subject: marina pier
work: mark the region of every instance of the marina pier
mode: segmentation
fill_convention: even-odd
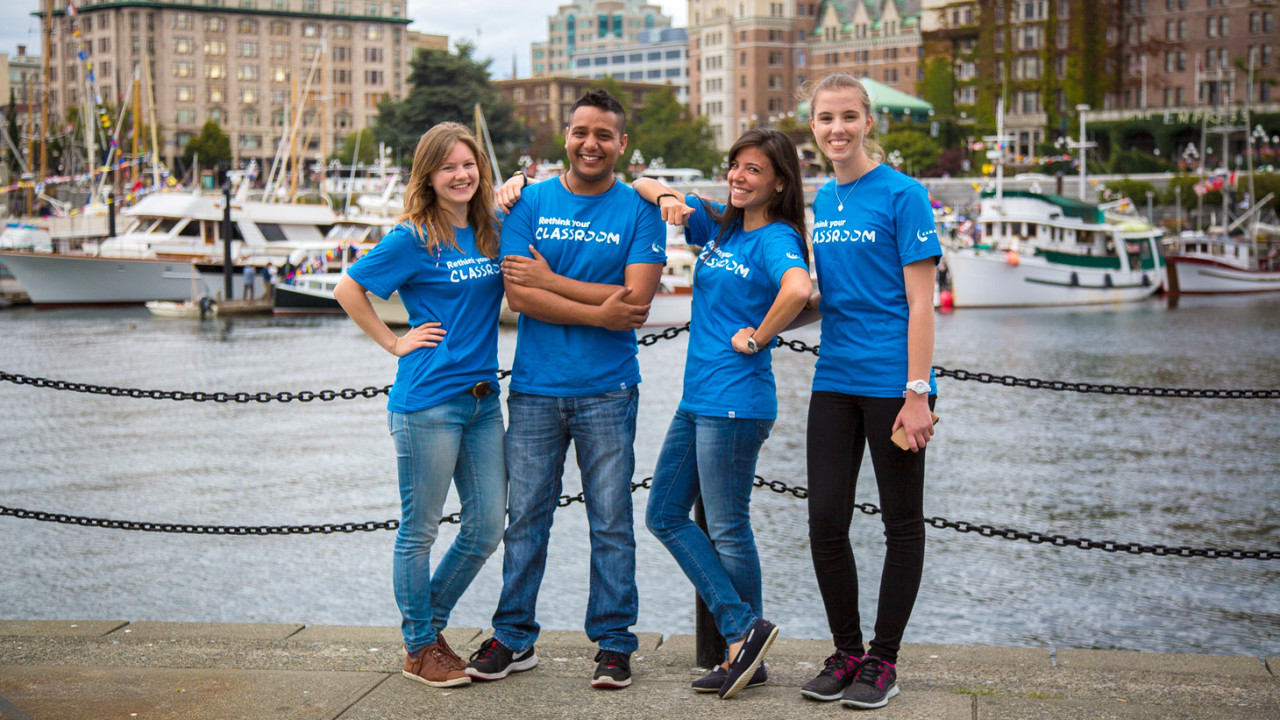
[[[830,650],[828,642],[780,637],[768,656],[769,684],[727,701],[690,691],[689,682],[702,674],[692,665],[693,639],[689,635],[640,634],[641,647],[633,657],[634,685],[619,691],[596,690],[588,685],[595,648],[581,632],[546,631],[538,641],[539,666],[501,681],[446,689],[428,688],[400,676],[403,649],[398,628],[276,624],[221,624],[107,621],[10,621],[0,621],[0,717],[16,720],[54,718],[73,720],[181,718],[185,720],[329,720],[511,717],[620,720],[632,718],[928,718],[932,720],[1097,720],[1273,720],[1280,716],[1280,659],[1092,650],[904,644],[901,656],[901,695],[892,705],[869,714],[804,699],[798,692]],[[445,634],[464,658],[488,635],[477,629],[451,629]]]

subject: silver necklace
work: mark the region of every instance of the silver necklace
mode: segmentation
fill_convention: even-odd
[[[842,212],[844,207],[844,203],[850,196],[860,182],[863,177],[867,174],[865,173],[857,179],[846,194],[843,199],[840,198],[838,192],[836,193],[838,202],[838,212]]]
[[[837,211],[842,212],[844,207],[844,202],[849,198],[860,182],[868,173],[876,167],[876,163],[873,162],[871,167],[854,181],[853,185],[846,193],[843,199],[840,198],[838,192],[836,192],[838,203]]]

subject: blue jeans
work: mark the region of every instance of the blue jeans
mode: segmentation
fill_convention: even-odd
[[[412,652],[435,642],[439,631],[446,627],[450,611],[502,539],[507,483],[503,446],[503,424],[501,406],[497,393],[481,399],[465,393],[440,405],[411,413],[388,412],[388,427],[396,448],[402,515],[394,548],[393,577],[396,600],[402,614],[402,631],[407,649]],[[461,529],[432,575],[429,561],[452,477],[461,502]]]
[[[634,441],[639,390],[634,387],[590,396],[564,398],[509,392],[508,405],[510,420],[506,436],[506,451],[510,481],[508,526],[504,538],[503,590],[493,619],[494,637],[511,651],[522,652],[535,644],[540,628],[535,619],[537,597],[545,569],[551,527],[562,485],[562,473],[569,443],[572,439],[581,476],[590,533],[591,560],[585,632],[601,649],[630,654],[638,648],[638,639],[629,629],[637,621],[638,595],[635,577],[635,547],[631,483],[634,473]]]
[[[750,520],[749,508],[759,450],[773,427],[773,420],[720,418],[677,411],[668,431],[655,468],[646,514],[647,527],[669,550],[715,618],[717,628],[728,644],[742,640],[762,613],[761,569]],[[701,497],[708,528],[705,534],[689,516],[697,498]]]

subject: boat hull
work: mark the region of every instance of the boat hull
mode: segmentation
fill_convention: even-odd
[[[1280,291],[1280,270],[1268,271],[1242,269],[1207,259],[1182,257],[1173,255],[1166,258],[1168,264],[1170,292],[1185,294],[1236,294]]]
[[[118,258],[12,252],[0,252],[0,258],[21,284],[34,304],[45,306],[68,306],[142,304],[151,300],[181,301],[192,299],[194,282],[199,292],[210,292],[199,273],[189,262],[169,260]]]
[[[1050,263],[1039,257],[1024,257],[1016,264],[1009,263],[1005,252],[979,252],[967,250],[952,250],[947,253],[946,260],[950,273],[954,308],[1102,305],[1138,301],[1153,295],[1161,285],[1160,272],[1153,270],[1123,272],[1121,271]]]
[[[332,289],[327,293],[314,291],[308,288],[282,283],[275,286],[272,313],[279,315],[342,315],[346,313],[332,294]]]

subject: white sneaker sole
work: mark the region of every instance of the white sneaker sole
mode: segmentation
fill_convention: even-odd
[[[899,693],[898,687],[895,683],[889,690],[883,698],[877,702],[864,702],[848,699],[844,699],[840,702],[843,706],[862,709],[873,709],[883,707],[888,704],[888,701]]]
[[[632,679],[628,678],[623,680],[618,680],[606,676],[607,677],[594,678],[590,685],[595,688],[608,689],[619,689],[627,687],[632,684]]]
[[[462,685],[467,685],[471,683],[471,677],[467,676],[444,681],[433,681],[418,675],[406,671],[402,671],[402,675],[407,678],[427,685],[433,687],[443,688],[448,687],[454,687]]]

